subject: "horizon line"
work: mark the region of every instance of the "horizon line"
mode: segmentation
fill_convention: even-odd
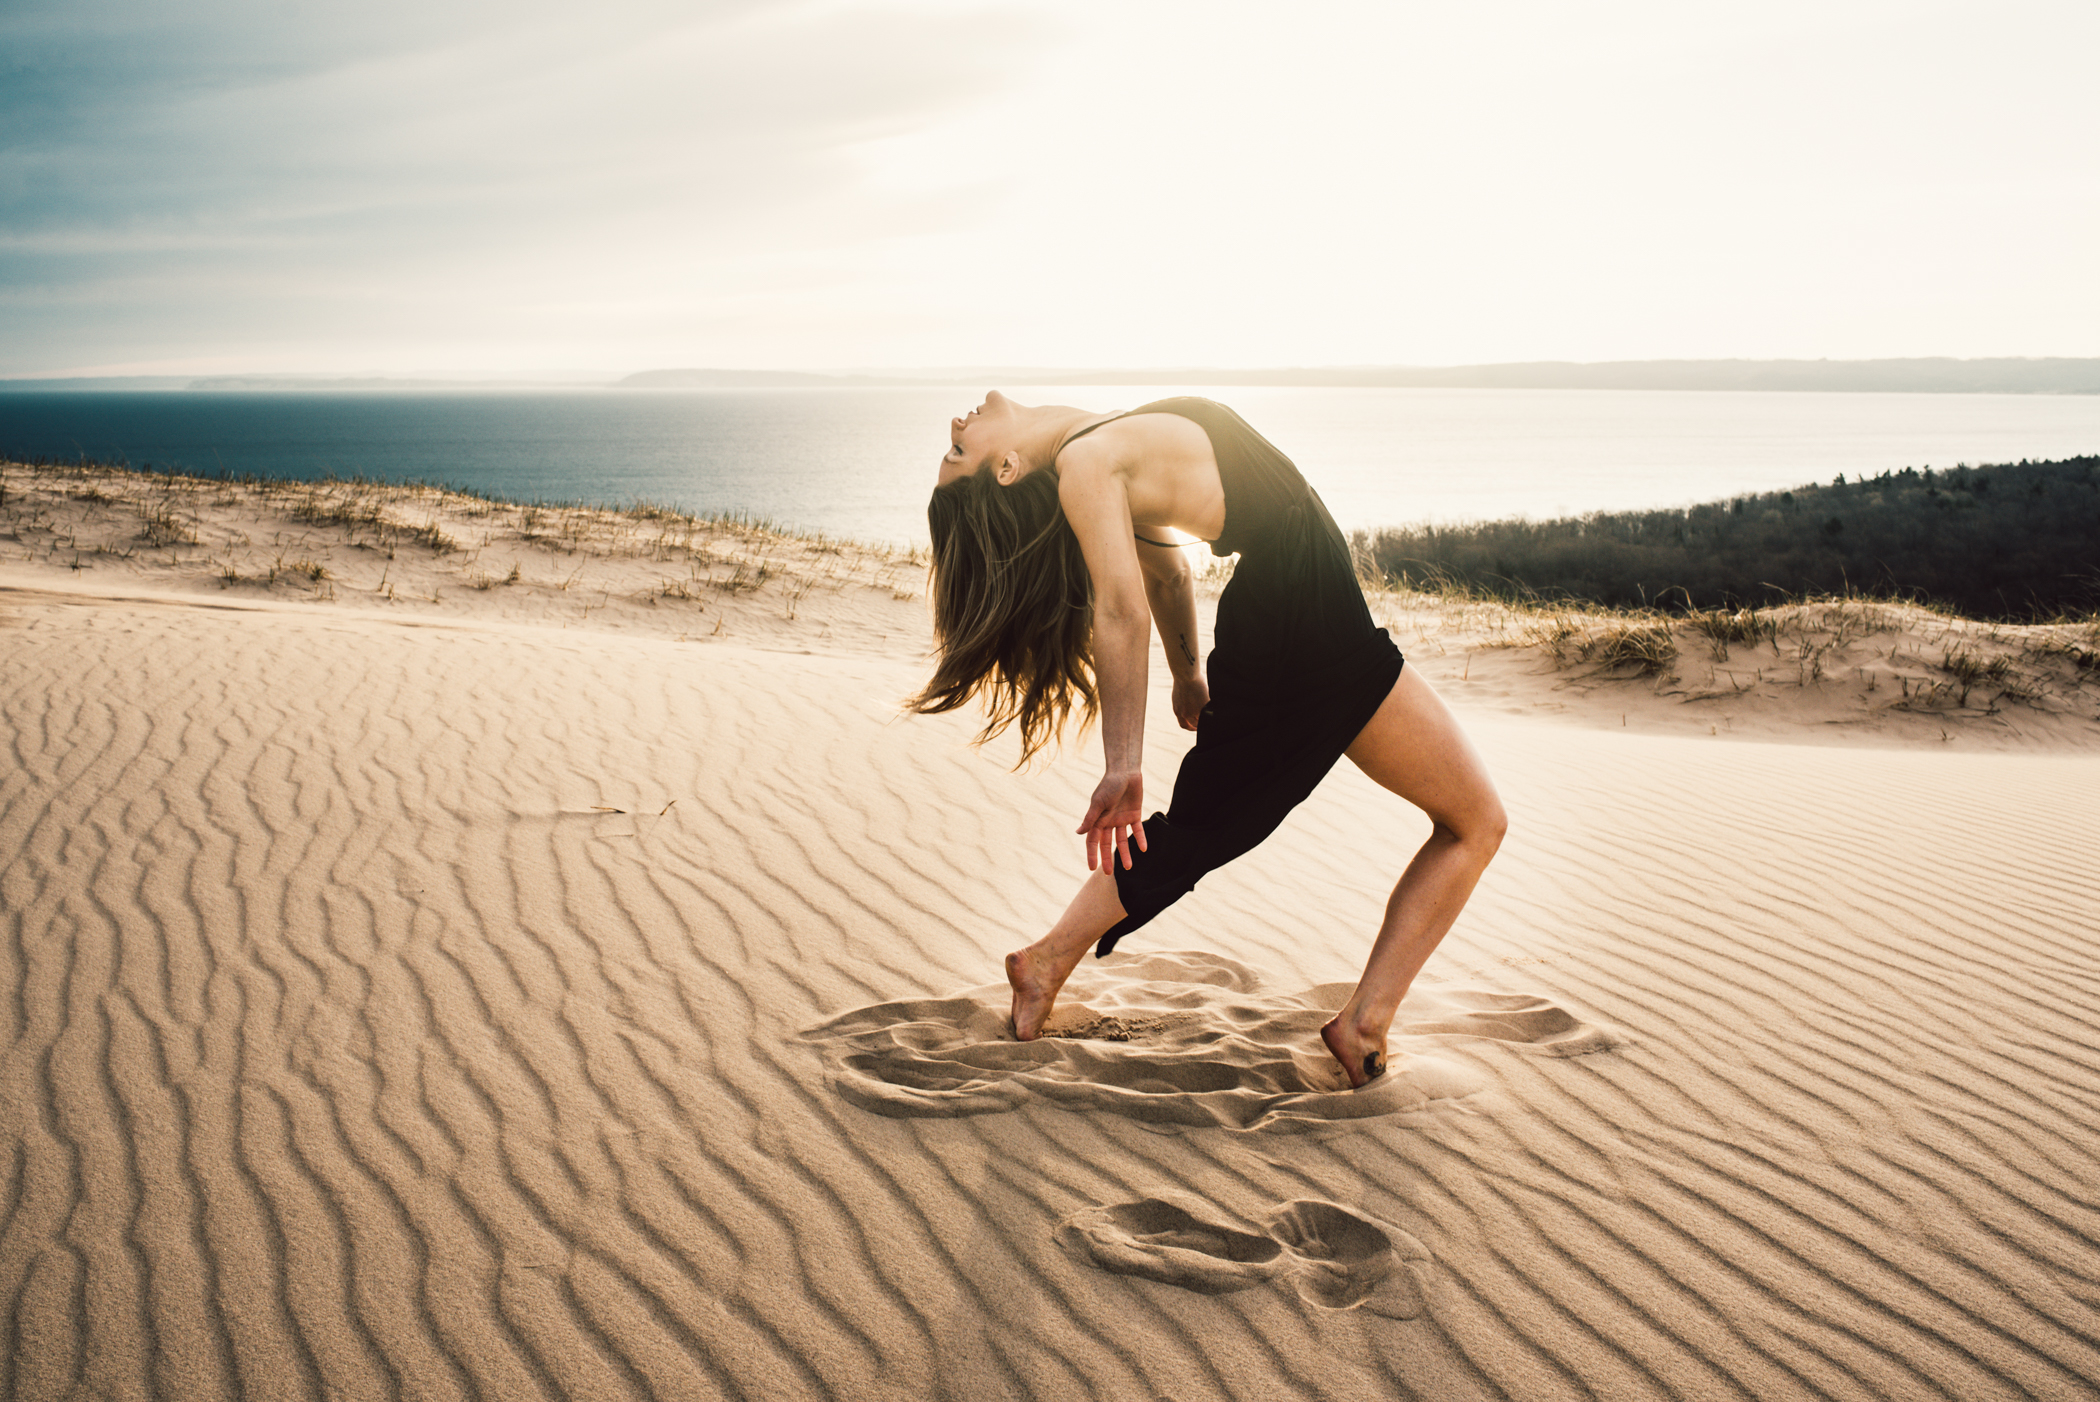
[[[2100,357],[1982,357],[1914,356],[1869,358],[1676,358],[1598,361],[1532,360],[1443,366],[1359,365],[1236,368],[1219,366],[1087,367],[997,366],[821,371],[711,367],[658,368],[638,371],[267,373],[0,376],[0,390],[164,390],[619,389],[938,387],[996,382],[1032,385],[1121,385],[1368,388],[1623,389],[2100,394]]]

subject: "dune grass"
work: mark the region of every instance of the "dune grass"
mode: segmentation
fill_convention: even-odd
[[[305,588],[313,597],[334,598],[337,583],[353,588],[349,561],[362,558],[388,566],[368,588],[387,602],[442,598],[427,582],[409,588],[397,563],[422,580],[433,565],[468,591],[484,593],[508,586],[541,587],[576,601],[587,617],[613,600],[701,612],[714,600],[767,600],[782,621],[795,622],[814,593],[857,585],[882,589],[896,602],[919,597],[927,552],[788,529],[745,512],[693,513],[645,500],[619,507],[539,500],[517,501],[425,483],[385,483],[352,476],[310,480],[174,474],[89,462],[0,464],[0,555],[83,566],[84,557],[110,555],[197,574],[228,588]],[[491,550],[506,557],[483,565]]]

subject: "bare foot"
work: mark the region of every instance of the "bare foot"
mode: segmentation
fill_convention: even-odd
[[[1011,1019],[1016,1039],[1024,1041],[1037,1039],[1047,1021],[1065,977],[1049,966],[1050,962],[1031,947],[1006,955],[1005,968],[1013,993]]]
[[[1321,1028],[1321,1035],[1330,1053],[1340,1065],[1348,1079],[1352,1089],[1359,1089],[1386,1072],[1387,1067],[1384,1037],[1373,1041],[1360,1035],[1338,1016]]]

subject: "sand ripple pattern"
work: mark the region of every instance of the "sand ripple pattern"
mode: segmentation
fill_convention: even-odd
[[[1122,960],[1103,971],[1082,968],[1068,984],[1046,1036],[1024,1044],[1011,1037],[1004,984],[976,989],[955,998],[883,1003],[832,1019],[806,1034],[825,1054],[839,1093],[856,1105],[882,1115],[954,1117],[1006,1111],[1032,1101],[1115,1114],[1147,1123],[1279,1132],[1422,1109],[1433,1101],[1474,1094],[1489,1083],[1476,1069],[1434,1054],[1436,1040],[1480,1035],[1564,1055],[1609,1048],[1617,1039],[1540,998],[1478,990],[1427,989],[1403,1009],[1390,1072],[1361,1091],[1350,1091],[1317,1035],[1347,997],[1348,985],[1330,985],[1289,996],[1270,991],[1258,971],[1234,960],[1201,952],[1173,952]]]
[[[1341,772],[1268,844],[1164,916],[1077,1001],[1125,1020],[1196,1012],[1188,1045],[1065,1042],[1053,1054],[1202,1062],[1275,1083],[1157,1090],[1094,1069],[990,1114],[870,1114],[804,1031],[870,1013],[991,1048],[997,1040],[952,1002],[1058,913],[1084,865],[1069,830],[1095,779],[1089,750],[1029,777],[965,747],[966,722],[895,720],[914,661],[768,653],[493,624],[406,627],[353,613],[14,601],[0,590],[0,1392],[27,1398],[1317,1398],[2085,1398],[2100,1379],[2100,927],[2100,766],[2088,760],[1700,744],[1517,726],[1476,728],[1516,824],[1401,1031],[1479,1090],[1293,1135],[1102,1113],[1109,1096],[1319,1095],[1290,1032],[1356,971],[1390,883],[1423,828],[1398,801]],[[1274,1243],[1275,1276],[1217,1295],[1108,1267],[1058,1234],[1091,1218],[1104,1253],[1235,1252],[1222,1230]],[[1150,787],[1165,794],[1183,738],[1164,720],[1150,732]],[[962,1090],[868,1072],[862,1101]],[[1408,1282],[1422,1308],[1373,1308]]]

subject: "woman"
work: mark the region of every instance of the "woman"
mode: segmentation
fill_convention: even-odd
[[[1082,821],[1090,875],[1049,933],[1006,958],[1016,1038],[1039,1036],[1060,989],[1091,944],[1101,956],[1217,867],[1260,843],[1343,755],[1432,818],[1433,832],[1396,884],[1358,987],[1321,1035],[1353,1088],[1384,1073],[1389,1026],[1412,980],[1454,920],[1503,837],[1507,819],[1485,768],[1447,708],[1370,617],[1341,532],[1292,463],[1229,409],[1206,400],[1177,397],[1109,416],[1062,406],[1022,406],[993,391],[978,408],[955,420],[929,510],[937,672],[911,706],[922,714],[952,710],[981,695],[989,712],[981,741],[1017,724],[1024,761],[1059,733],[1073,706],[1101,724],[1106,768]],[[1157,625],[1173,676],[1173,713],[1198,739],[1182,763],[1169,809],[1140,822],[1149,619]],[[1198,653],[1192,576],[1181,547],[1199,540],[1241,559],[1218,604],[1208,678]]]

